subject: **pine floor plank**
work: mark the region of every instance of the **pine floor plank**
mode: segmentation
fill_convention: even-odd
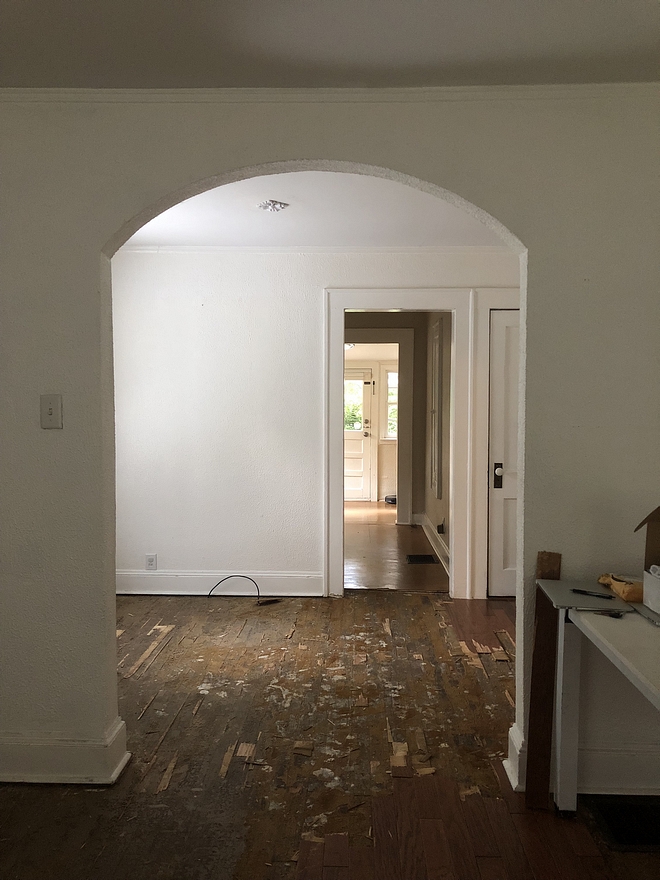
[[[324,845],[320,843],[310,841],[302,840],[300,844],[299,855],[297,866],[296,880],[323,880],[323,871]]]
[[[590,857],[584,857],[580,859],[580,867],[582,872],[582,876],[587,880],[614,880],[613,875],[609,872],[602,855]]]
[[[436,782],[441,808],[443,825],[450,848],[453,864],[458,880],[478,880],[479,872],[467,827],[462,811],[456,783],[452,780],[440,777],[436,778]]]
[[[545,840],[538,827],[533,814],[529,812],[512,815],[512,819],[533,873],[535,880],[555,880],[559,875],[559,869]]]
[[[348,867],[349,863],[349,837],[347,833],[337,833],[325,835],[323,863],[324,867]]]
[[[567,819],[562,819],[550,812],[538,811],[533,814],[533,818],[553,855],[559,869],[559,876],[564,880],[582,880],[583,876],[579,859],[573,848],[567,827],[573,820]]]
[[[570,841],[572,849],[578,857],[595,858],[597,859],[601,857],[600,851],[589,831],[585,825],[577,818],[572,818],[563,820],[566,835]]]
[[[349,847],[349,880],[375,880],[374,861],[374,851],[372,847],[356,846]]]
[[[393,778],[393,784],[397,815],[397,832],[402,880],[427,880],[424,851],[420,837],[419,816],[417,809],[413,779]]]
[[[416,777],[413,781],[417,803],[418,814],[421,819],[442,819],[442,811],[437,788],[435,776],[431,775]]]
[[[431,819],[421,818],[420,823],[420,829],[425,859],[428,880],[459,880],[454,869],[449,842],[445,833],[443,821],[439,819]]]
[[[349,870],[348,866],[324,866],[322,876],[322,880],[349,880]]]
[[[461,805],[463,815],[467,826],[475,856],[479,858],[499,858],[500,854],[498,843],[489,820],[483,798],[479,793],[465,797]]]
[[[509,880],[535,880],[534,876],[506,803],[502,798],[485,798],[484,802],[493,830],[497,837],[502,858],[506,867]]]
[[[501,858],[486,857],[488,858],[478,857],[477,862],[479,870],[479,876],[480,880],[508,880],[508,876],[504,862]]]
[[[374,857],[375,873],[378,880],[402,880],[399,859],[399,848],[397,832],[397,811],[394,797],[390,795],[383,795],[373,799],[372,808],[372,814],[374,845]]]

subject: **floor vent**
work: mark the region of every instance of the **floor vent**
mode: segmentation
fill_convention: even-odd
[[[439,559],[431,554],[410,554],[406,556],[406,560],[408,564],[439,564]]]
[[[612,849],[622,851],[653,852],[660,851],[660,796],[582,795],[580,800],[591,814],[596,824],[603,835],[608,846]]]

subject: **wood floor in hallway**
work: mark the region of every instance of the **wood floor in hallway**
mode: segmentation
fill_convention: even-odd
[[[435,554],[421,526],[396,525],[396,507],[383,502],[344,502],[344,585],[346,589],[397,590],[409,592],[447,592],[449,588],[448,576],[442,564],[408,564],[405,557],[409,554]]]
[[[514,605],[511,601],[457,602],[442,594],[357,591],[337,600],[292,598],[261,608],[248,598],[127,596],[117,598],[118,677],[121,715],[127,724],[132,761],[114,786],[0,784],[0,877],[4,880],[297,880],[371,880],[369,865],[376,866],[375,880],[513,880],[520,877],[548,880],[655,880],[660,874],[660,854],[612,853],[582,820],[510,819],[522,835],[526,824],[548,825],[537,859],[545,858],[547,872],[530,874],[519,856],[502,800],[513,816],[516,800],[500,769],[514,712]],[[480,821],[479,797],[498,836],[500,857],[477,853],[479,874],[465,849],[460,814],[444,828],[448,797]],[[440,871],[444,834],[451,842],[455,871]],[[318,860],[319,851],[325,863],[316,874],[307,873],[309,855]],[[423,844],[414,835],[418,817],[425,835]],[[420,865],[420,846],[434,848]],[[349,847],[349,866],[337,862]],[[398,849],[381,850],[388,838]]]

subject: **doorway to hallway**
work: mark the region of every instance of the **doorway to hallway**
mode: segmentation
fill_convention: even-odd
[[[396,525],[396,506],[383,502],[346,501],[344,505],[344,588],[351,590],[390,590],[412,592],[449,592],[449,580],[446,570],[437,560],[422,528],[415,525]],[[412,564],[407,561],[409,555],[415,556],[426,555],[436,559],[436,563]]]

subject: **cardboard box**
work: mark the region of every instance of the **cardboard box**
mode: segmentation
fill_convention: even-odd
[[[650,573],[651,566],[660,564],[660,506],[653,511],[636,527],[635,532],[647,525],[644,567],[643,598],[643,603],[656,612],[660,614],[660,579]]]
[[[643,603],[649,608],[660,615],[660,578],[648,571],[645,570],[643,584]]]

